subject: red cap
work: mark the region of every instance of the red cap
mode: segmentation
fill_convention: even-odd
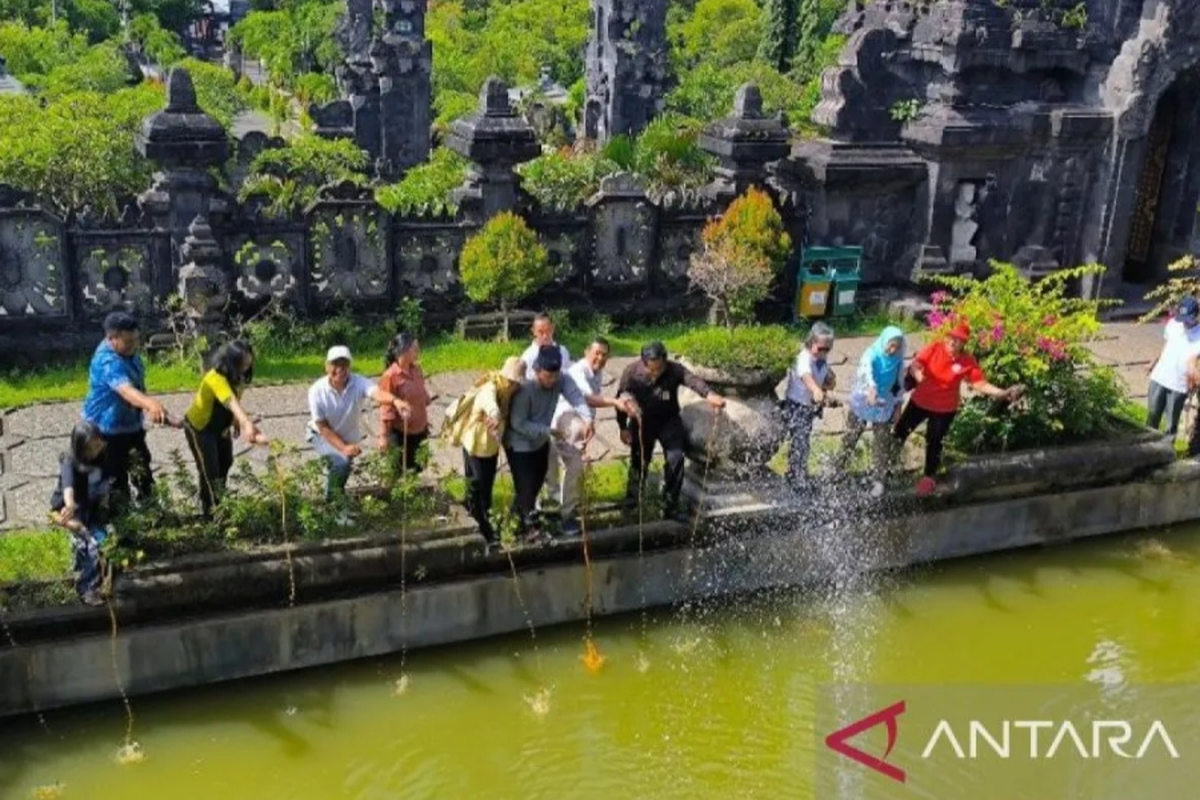
[[[968,324],[964,322],[961,322],[948,334],[950,338],[957,339],[967,343],[970,339],[970,328]]]

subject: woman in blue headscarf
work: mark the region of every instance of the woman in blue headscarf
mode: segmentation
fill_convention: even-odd
[[[849,411],[842,449],[836,463],[838,469],[844,469],[864,431],[869,426],[873,428],[872,443],[874,485],[871,493],[875,496],[881,495],[884,487],[882,481],[889,462],[891,439],[888,426],[898,417],[903,390],[902,381],[906,344],[903,330],[894,326],[886,327],[876,340],[861,356],[849,399]]]

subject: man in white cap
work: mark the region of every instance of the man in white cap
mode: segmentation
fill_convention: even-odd
[[[329,466],[326,499],[342,494],[352,469],[353,460],[363,452],[360,442],[364,438],[360,428],[363,400],[369,398],[379,405],[392,405],[403,418],[408,414],[408,404],[362,376],[351,372],[352,357],[348,347],[340,345],[328,349],[325,366],[325,375],[311,386],[308,393],[310,416],[307,437],[317,454],[325,458]]]

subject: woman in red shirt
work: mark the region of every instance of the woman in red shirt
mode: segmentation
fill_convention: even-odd
[[[422,468],[417,459],[418,450],[428,437],[428,407],[437,399],[428,392],[422,370],[418,362],[420,350],[416,337],[403,331],[390,342],[385,359],[386,368],[378,385],[402,401],[399,406],[387,405],[381,407],[381,431],[378,444],[381,453],[396,447],[398,464],[402,470],[420,473]]]
[[[1022,387],[1000,388],[988,383],[977,361],[963,349],[970,338],[970,327],[965,323],[960,323],[944,338],[929,344],[918,353],[909,367],[909,374],[917,383],[893,430],[898,449],[920,424],[928,419],[923,477],[918,482],[916,491],[919,496],[931,494],[936,488],[935,476],[940,466],[944,439],[959,408],[962,382],[966,381],[973,390],[985,395],[1012,401],[1020,396]]]

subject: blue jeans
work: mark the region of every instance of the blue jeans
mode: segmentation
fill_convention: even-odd
[[[71,533],[71,541],[74,558],[73,570],[76,574],[76,592],[82,598],[86,593],[100,589],[101,577],[99,547],[107,537],[104,528],[94,528],[83,534]]]
[[[325,460],[328,468],[326,496],[327,500],[343,493],[352,470],[353,460],[340,453],[322,437],[318,435],[309,439],[316,453]]]

